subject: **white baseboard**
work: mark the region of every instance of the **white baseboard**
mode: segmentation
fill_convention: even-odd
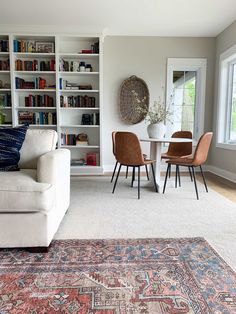
[[[205,165],[205,170],[213,173],[228,180],[233,182],[236,183],[236,173],[233,173],[228,171],[211,165],[207,165],[206,167]]]

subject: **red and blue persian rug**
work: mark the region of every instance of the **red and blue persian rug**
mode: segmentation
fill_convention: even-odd
[[[159,314],[183,314],[187,313],[206,314],[210,313],[221,314],[236,313],[236,275],[233,271],[211,247],[203,238],[183,238],[179,239],[146,239],[124,240],[63,240],[53,241],[48,253],[29,253],[24,250],[0,250],[0,314],[12,313],[21,314],[45,314],[58,313],[71,314],[75,313],[88,314]]]

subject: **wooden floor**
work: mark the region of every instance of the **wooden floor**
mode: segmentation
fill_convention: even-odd
[[[216,175],[212,173],[208,172],[205,173],[205,174],[208,186],[220,194],[227,198],[236,203],[236,183],[234,183]],[[201,176],[200,174],[197,174],[197,177],[199,181],[202,181]]]

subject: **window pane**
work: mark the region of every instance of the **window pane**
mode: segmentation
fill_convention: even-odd
[[[196,71],[173,71],[173,83],[174,87],[173,92],[173,109],[174,130],[186,130],[194,132],[195,116],[196,94],[196,75],[197,75]]]
[[[231,109],[231,114],[230,135],[230,140],[232,141],[236,141],[236,64],[234,64],[233,69],[233,85],[232,92]]]

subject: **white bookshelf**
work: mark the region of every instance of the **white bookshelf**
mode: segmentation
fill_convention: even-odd
[[[102,143],[101,139],[102,109],[102,48],[100,36],[62,35],[22,34],[2,34],[0,39],[9,40],[9,51],[0,51],[0,60],[10,60],[10,69],[0,69],[0,80],[7,84],[10,88],[3,86],[0,89],[0,95],[10,95],[11,101],[11,105],[0,109],[6,116],[6,120],[5,124],[0,126],[19,126],[22,122],[19,118],[20,113],[28,112],[29,116],[44,115],[43,125],[41,120],[35,118],[34,123],[30,124],[30,128],[48,128],[57,130],[59,139],[58,147],[70,149],[73,160],[86,159],[87,153],[95,153],[99,162],[95,166],[87,165],[78,165],[73,162],[71,169],[72,175],[83,174],[100,174],[103,172],[102,167]],[[88,135],[88,145],[72,145],[68,142],[65,144],[61,142],[61,133],[67,134],[73,134],[77,135],[83,133]],[[53,105],[45,106],[38,103],[36,106],[30,106],[32,99],[43,99],[47,96],[53,100]],[[36,82],[36,78],[46,79],[46,86],[43,88],[37,88],[35,84],[32,88],[25,88],[25,82]],[[82,118],[84,114],[90,115],[93,119],[93,124],[86,125],[82,123]],[[46,118],[48,113],[56,115],[56,123],[46,124],[47,120]],[[68,89],[71,83],[79,86],[90,86],[90,89]],[[63,70],[60,66],[61,58],[70,65],[69,70]],[[91,46],[99,41],[99,53],[93,51],[90,53]],[[80,62],[84,62],[87,70],[81,72],[79,66],[75,68]],[[40,66],[45,62],[46,65],[51,64],[52,60],[55,64],[54,70],[50,65],[50,69]],[[60,88],[60,78],[67,84],[66,88]],[[32,47],[37,42],[40,51],[32,51]],[[33,68],[29,66],[34,60],[38,64],[37,68],[33,63]],[[51,43],[53,43],[53,51],[50,51]],[[88,72],[89,64],[92,70]],[[47,53],[42,49],[47,48]],[[87,102],[85,106],[82,102]],[[19,81],[21,85],[19,89]],[[97,124],[99,116],[99,124]],[[43,48],[41,43],[44,43]]]

